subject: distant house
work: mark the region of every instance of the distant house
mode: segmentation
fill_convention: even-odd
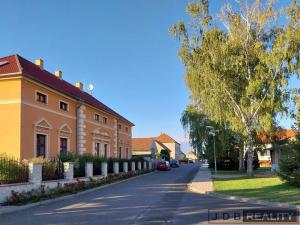
[[[193,160],[197,160],[198,158],[195,152],[191,150],[192,151],[190,151],[186,154],[187,158]]]
[[[282,151],[286,150],[286,149],[290,142],[294,141],[296,140],[296,136],[297,134],[295,130],[289,129],[282,129],[278,131],[271,137],[270,137],[266,135],[260,135],[259,140],[263,143],[264,143],[266,150],[264,153],[258,153],[258,156],[260,164],[261,165],[267,164],[268,165],[272,165],[272,170],[274,171],[279,170],[279,161]]]
[[[171,160],[172,159],[179,159],[180,154],[181,152],[180,148],[180,144],[168,135],[164,133],[161,133],[158,137],[142,138],[133,138],[132,141],[132,155],[135,156],[139,156],[150,157],[154,158],[157,154],[159,154],[162,149],[165,149],[169,151]]]

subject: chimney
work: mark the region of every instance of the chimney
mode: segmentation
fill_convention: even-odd
[[[62,71],[60,70],[56,70],[55,72],[55,76],[60,79],[62,79]]]
[[[81,82],[77,82],[75,86],[81,90],[82,92],[83,90],[83,84]]]
[[[42,69],[43,71],[44,67],[44,61],[41,59],[36,59],[35,62],[36,65],[40,67],[40,69]]]

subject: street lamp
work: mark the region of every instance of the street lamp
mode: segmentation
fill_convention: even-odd
[[[215,141],[216,132],[220,131],[219,130],[215,130],[214,127],[210,126],[206,126],[206,128],[210,129],[209,134],[213,136],[214,146],[214,166],[215,174],[217,174],[217,167],[216,156]]]

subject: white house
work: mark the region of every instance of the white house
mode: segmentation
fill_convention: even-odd
[[[151,157],[153,158],[158,154],[159,154],[162,149],[165,149],[169,151],[171,160],[172,159],[179,159],[181,153],[180,144],[168,135],[164,133],[161,133],[158,137],[142,138],[133,138],[132,141],[132,155],[139,156]]]

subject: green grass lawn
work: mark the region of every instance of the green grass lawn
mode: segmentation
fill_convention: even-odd
[[[246,172],[244,172],[242,173],[237,170],[218,170],[217,173],[217,175],[237,175],[244,174],[245,176]],[[271,167],[261,167],[259,168],[255,170],[254,169],[254,174],[259,174],[264,173],[270,171],[271,171]],[[214,169],[211,168],[211,171],[214,176]]]
[[[243,197],[251,198],[270,201],[277,202],[292,204],[300,204],[300,188],[293,187],[280,180],[278,177],[267,177],[263,178],[241,178],[221,180],[213,180],[214,186],[214,190],[219,193],[229,195]]]

